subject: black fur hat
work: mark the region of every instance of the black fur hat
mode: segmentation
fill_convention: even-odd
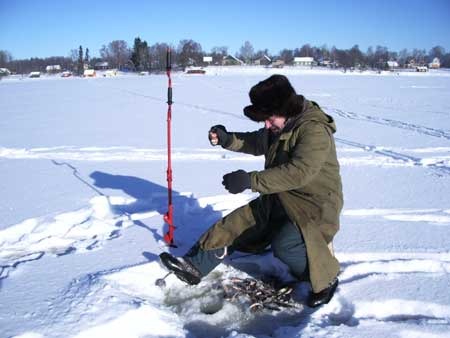
[[[244,108],[244,114],[253,121],[260,122],[265,120],[273,115],[289,117],[299,114],[301,111],[300,97],[298,97],[294,89],[287,78],[285,76],[275,74],[253,86],[250,91],[249,96],[252,104]]]

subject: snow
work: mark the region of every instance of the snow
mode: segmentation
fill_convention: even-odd
[[[261,256],[248,256],[239,252],[227,259],[196,287],[187,286],[171,275],[166,278],[167,288],[156,287],[155,280],[167,274],[159,264],[158,255],[167,248],[161,239],[166,230],[162,217],[167,210],[166,167],[166,77],[162,75],[140,76],[119,73],[117,77],[80,79],[43,76],[39,79],[10,77],[0,81],[0,193],[0,337],[42,338],[65,337],[224,337],[228,338],[305,337],[450,337],[450,208],[448,194],[450,187],[450,73],[442,70],[425,73],[360,73],[297,68],[269,69],[254,67],[209,67],[205,75],[174,74],[173,151],[175,238],[178,247],[170,250],[175,254],[183,254],[214,221],[254,198],[251,192],[235,195],[227,194],[221,184],[223,174],[238,169],[257,170],[265,164],[263,158],[227,152],[209,145],[206,135],[210,126],[223,123],[229,130],[244,131],[261,127],[243,116],[241,108],[248,104],[248,90],[254,84],[276,71],[288,75],[297,91],[317,102],[335,118],[337,126],[336,142],[343,180],[345,201],[340,230],[333,243],[341,266],[340,283],[335,296],[329,304],[313,310],[301,305],[309,290],[307,283],[297,283],[294,296],[300,306],[279,312],[265,311],[254,314],[244,303],[225,301],[216,285],[233,277],[277,275],[288,281],[292,279],[285,267],[269,252]]]

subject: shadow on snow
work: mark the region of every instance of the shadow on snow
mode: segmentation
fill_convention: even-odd
[[[135,224],[148,230],[157,242],[162,242],[164,233],[168,230],[167,224],[163,226],[151,227],[138,217],[131,218],[132,214],[146,213],[154,211],[158,212],[161,216],[161,226],[164,222],[162,216],[168,211],[168,189],[158,184],[138,177],[112,174],[95,170],[90,176],[96,189],[110,189],[119,190],[136,200],[129,204],[119,204],[111,205],[111,210],[115,215],[128,217]],[[166,247],[176,254],[184,253],[208,227],[222,216],[221,212],[216,211],[210,206],[201,207],[197,199],[191,196],[183,195],[176,191],[172,191],[172,195],[174,215],[174,225],[177,227],[174,234],[175,242],[179,249]],[[121,227],[121,221],[117,225]]]

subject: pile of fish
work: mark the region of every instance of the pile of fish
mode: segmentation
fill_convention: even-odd
[[[287,286],[277,289],[275,287],[272,283],[266,283],[262,281],[250,278],[232,278],[222,281],[222,287],[224,291],[224,298],[232,302],[242,302],[243,299],[250,303],[249,308],[253,311],[259,311],[265,309],[279,311],[283,308],[294,308],[300,306],[292,298],[293,287]]]

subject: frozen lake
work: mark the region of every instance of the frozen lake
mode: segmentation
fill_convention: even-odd
[[[339,232],[335,240],[336,254],[341,263],[340,287],[332,302],[316,311],[305,309],[291,312],[255,314],[225,302],[216,304],[218,311],[210,316],[202,312],[201,288],[185,287],[175,279],[168,280],[170,290],[165,292],[152,285],[164,272],[157,262],[165,229],[162,216],[166,211],[166,147],[167,77],[162,75],[145,76],[121,75],[114,78],[76,78],[4,79],[0,81],[0,188],[0,337],[7,337],[262,337],[334,336],[347,337],[449,337],[450,321],[450,130],[450,74],[445,72],[422,74],[345,74],[334,72],[291,71],[283,69],[299,94],[316,102],[336,120],[337,130],[335,135],[344,187],[345,204]],[[262,170],[264,160],[210,147],[206,133],[212,125],[223,124],[231,131],[253,130],[263,127],[245,118],[241,109],[249,103],[248,92],[251,86],[270,75],[268,70],[245,72],[212,70],[204,76],[173,75],[174,98],[173,113],[173,153],[176,237],[179,246],[175,254],[184,253],[202,231],[224,214],[254,198],[251,193],[228,195],[221,185],[223,174],[235,170]],[[227,262],[216,272],[220,278],[245,275],[245,264],[259,266],[264,274],[280,271],[280,263],[270,255],[262,258],[250,257],[243,263]],[[299,285],[297,292],[300,300],[306,285]]]

